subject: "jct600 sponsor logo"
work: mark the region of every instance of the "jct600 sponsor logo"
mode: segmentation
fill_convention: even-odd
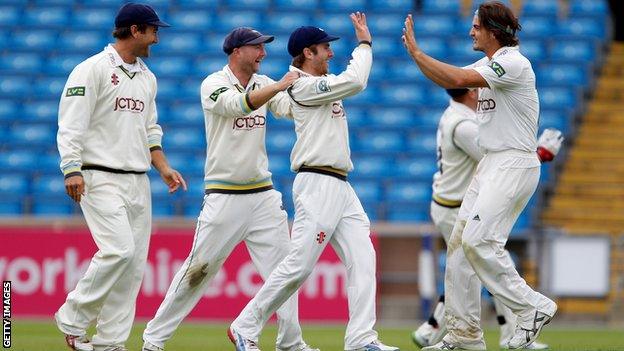
[[[496,101],[492,99],[480,99],[482,100],[478,100],[477,107],[477,112],[486,113],[495,111],[496,107]]]
[[[264,128],[266,121],[266,117],[261,115],[248,116],[235,118],[233,122],[233,129],[248,130],[259,128]]]

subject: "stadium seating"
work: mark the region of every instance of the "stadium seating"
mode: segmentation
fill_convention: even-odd
[[[151,172],[155,216],[197,216],[203,194],[203,173],[205,158],[204,118],[199,99],[200,84],[207,75],[222,68],[228,60],[222,50],[223,37],[235,26],[251,26],[276,36],[275,41],[266,46],[267,56],[261,65],[261,72],[277,79],[287,71],[291,59],[286,50],[289,33],[298,25],[317,25],[342,38],[330,44],[335,56],[330,63],[331,70],[336,73],[346,67],[355,39],[347,13],[356,10],[366,10],[374,41],[375,59],[367,90],[344,101],[351,135],[350,143],[355,169],[348,177],[372,220],[427,221],[432,177],[437,168],[435,157],[435,132],[439,118],[448,103],[448,95],[426,78],[403,49],[400,37],[405,14],[411,13],[416,17],[415,28],[421,49],[438,59],[463,66],[480,59],[483,55],[472,50],[472,41],[467,37],[472,21],[472,14],[462,18],[460,0],[422,0],[420,9],[414,8],[416,1],[406,0],[150,0],[163,19],[174,25],[159,32],[160,39],[147,62],[158,78],[158,114],[165,133],[163,142],[171,163],[186,175],[190,188],[186,194],[171,196],[157,175]],[[80,212],[64,194],[55,141],[58,101],[69,72],[81,61],[101,50],[111,39],[112,20],[119,6],[119,0],[82,1],[74,0],[3,1],[0,9],[0,167],[12,171],[0,179],[0,216],[23,214],[69,216]],[[593,88],[595,71],[602,59],[602,49],[607,38],[608,9],[605,1],[571,0],[565,11],[556,0],[524,1],[521,10],[521,51],[533,62],[541,103],[540,129],[555,127],[567,134],[575,131],[575,114],[584,109],[583,97]],[[266,140],[275,187],[283,192],[286,208],[292,216],[291,186],[294,175],[290,170],[289,155],[296,138],[292,122],[268,117]],[[516,228],[522,229],[532,226],[532,213],[524,213]],[[473,1],[473,10],[480,1]]]

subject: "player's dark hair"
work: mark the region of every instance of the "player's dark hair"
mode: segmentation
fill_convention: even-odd
[[[305,56],[303,52],[293,58],[292,61],[291,65],[297,68],[301,69],[305,60]],[[309,47],[308,48],[313,52],[311,53],[317,54],[318,50],[316,44]]]
[[[519,40],[516,33],[522,29],[518,19],[514,14],[511,9],[499,1],[490,1],[481,4],[477,10],[477,14],[481,26],[492,32],[501,46],[515,46],[519,44]]]
[[[117,39],[124,39],[129,38],[132,34],[131,30],[131,26],[127,26],[125,27],[119,27],[114,29],[112,33],[112,36]],[[148,25],[146,24],[139,24],[135,26],[137,26],[137,30],[142,33],[145,33],[147,29]]]

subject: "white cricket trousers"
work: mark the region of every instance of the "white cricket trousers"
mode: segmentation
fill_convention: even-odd
[[[288,255],[271,274],[263,286],[232,324],[233,328],[245,338],[257,341],[263,327],[270,316],[301,286],[312,271],[326,245],[330,243],[347,268],[347,290],[349,317],[345,338],[345,349],[349,350],[359,348],[377,339],[377,332],[372,329],[376,321],[375,306],[376,284],[376,260],[375,253],[370,237],[370,223],[357,196],[349,183],[329,175],[305,172],[297,173],[293,186],[293,197],[296,211],[292,232],[292,249]]]
[[[119,174],[95,170],[83,170],[85,193],[81,200],[80,205],[92,236],[98,248],[85,274],[79,281],[75,289],[68,294],[66,301],[55,315],[59,329],[66,334],[77,335],[84,335],[92,322],[96,321],[96,334],[91,341],[96,350],[104,350],[118,346],[123,346],[130,333],[135,313],[136,299],[142,281],[148,250],[151,228],[151,194],[148,176],[144,174]]]
[[[540,173],[540,163],[535,152],[525,152],[517,150],[487,153],[479,164],[465,196],[447,248],[447,264],[445,280],[446,308],[447,326],[449,333],[445,339],[450,342],[461,345],[482,345],[483,334],[480,324],[480,304],[481,282],[500,301],[512,310],[519,318],[519,323],[523,318],[532,321],[536,309],[552,315],[554,302],[541,294],[531,289],[519,275],[509,254],[505,249],[505,245],[514,224],[537,187]]]
[[[270,273],[289,252],[290,242],[286,212],[283,210],[281,194],[274,189],[250,194],[229,194],[213,193],[206,195],[198,220],[191,252],[175,276],[154,318],[148,323],[142,339],[160,347],[164,347],[164,343],[171,338],[174,332],[182,321],[198,303],[205,291],[209,282],[218,272],[226,259],[237,245],[244,240],[254,265],[264,281]],[[298,297],[295,293],[277,312],[278,324],[277,347],[287,349],[303,344],[302,333],[298,318]]]

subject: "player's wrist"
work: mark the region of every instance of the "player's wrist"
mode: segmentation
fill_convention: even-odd
[[[369,45],[367,46],[372,47],[372,40],[368,40],[364,39],[363,40],[359,40],[358,45],[358,46],[361,45]]]

